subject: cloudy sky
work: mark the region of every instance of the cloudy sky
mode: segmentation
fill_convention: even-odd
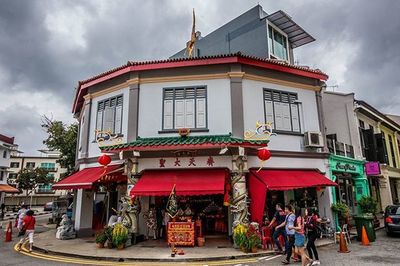
[[[0,133],[16,137],[16,141],[26,154],[34,154],[37,149],[42,148],[42,140],[46,137],[40,126],[41,115],[47,115],[67,123],[73,122],[71,111],[74,89],[78,81],[133,60],[159,59],[168,57],[184,47],[191,31],[191,9],[196,8],[197,29],[205,35],[259,3],[268,14],[283,9],[300,25],[316,38],[316,42],[295,49],[295,59],[299,64],[321,69],[330,75],[329,85],[336,86],[335,91],[356,92],[356,97],[367,101],[384,112],[400,115],[400,17],[397,13],[400,9],[400,1],[394,0],[371,1],[277,0],[256,1],[230,0],[221,1],[211,0],[150,0],[142,1],[122,0],[40,1],[0,0]]]

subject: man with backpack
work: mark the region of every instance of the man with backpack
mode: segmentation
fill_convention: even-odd
[[[273,237],[274,241],[277,247],[277,251],[282,254],[284,253],[279,240],[279,236],[283,236],[285,243],[285,252],[287,249],[287,239],[286,232],[285,228],[281,227],[277,227],[280,225],[285,221],[286,215],[283,209],[282,208],[282,204],[278,203],[277,205],[276,203],[276,211],[273,218],[270,223],[269,226],[270,227],[275,223],[276,223],[275,232],[274,230]]]
[[[294,246],[295,240],[295,230],[293,229],[296,218],[295,214],[293,212],[293,207],[290,205],[286,205],[285,208],[286,217],[284,222],[275,228],[279,229],[284,227],[286,231],[288,242],[286,252],[286,259],[282,261],[282,264],[290,264],[290,259],[292,254],[292,250]]]

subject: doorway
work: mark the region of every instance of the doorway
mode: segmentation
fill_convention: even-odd
[[[356,214],[357,210],[356,208],[356,204],[354,187],[354,182],[351,174],[343,173],[336,173],[337,180],[338,186],[336,190],[336,196],[337,200],[346,203],[349,207],[352,214]]]

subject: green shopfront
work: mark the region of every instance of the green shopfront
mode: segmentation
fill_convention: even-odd
[[[358,214],[359,210],[357,207],[357,203],[359,199],[363,196],[369,196],[370,194],[367,176],[366,176],[364,168],[365,160],[358,160],[351,158],[335,155],[330,155],[329,159],[330,171],[330,175],[332,180],[338,184],[338,186],[332,190],[333,192],[332,198],[334,203],[340,201],[346,203],[349,207],[352,215]]]

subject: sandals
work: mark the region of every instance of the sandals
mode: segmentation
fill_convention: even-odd
[[[280,262],[284,265],[287,265],[291,263],[285,259],[286,260],[284,260]]]

